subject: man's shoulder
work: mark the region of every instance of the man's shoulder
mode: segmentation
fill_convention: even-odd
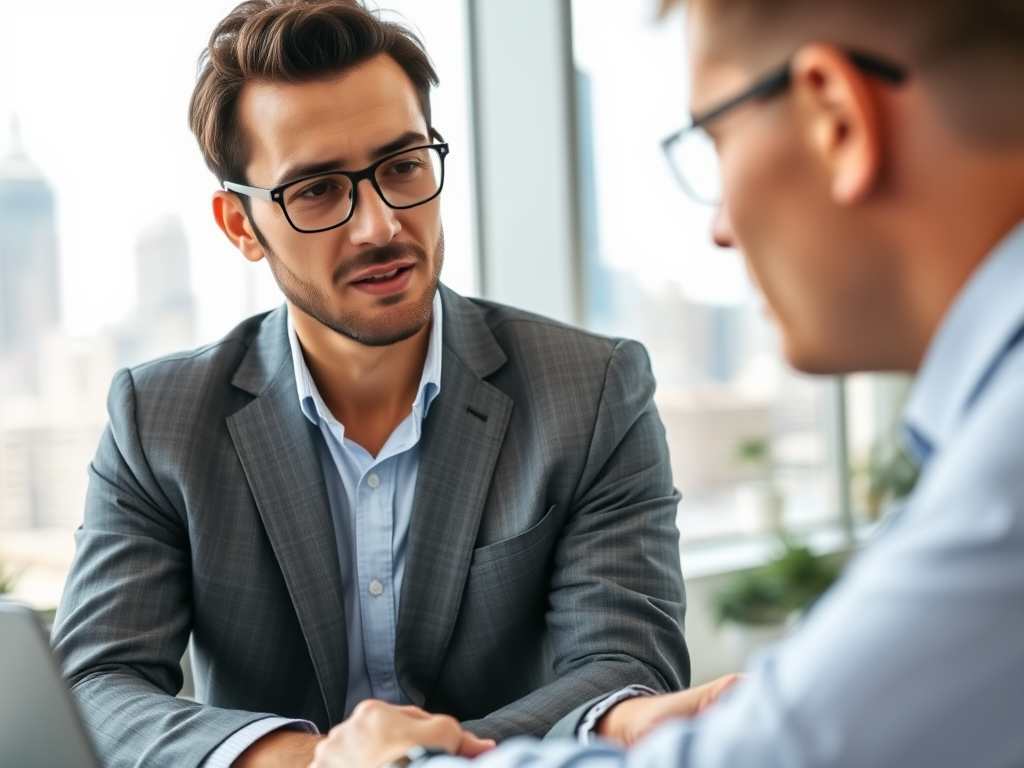
[[[264,323],[275,312],[266,312],[246,319],[218,340],[191,350],[176,352],[123,369],[115,376],[111,395],[129,385],[137,392],[157,397],[178,400],[194,397],[200,393],[207,394],[214,388],[227,388],[253,345]]]
[[[467,300],[479,309],[487,325],[503,349],[515,363],[533,362],[537,357],[545,360],[566,357],[578,361],[586,360],[606,365],[616,348],[626,346],[641,350],[643,345],[627,339],[606,336],[528,311],[484,299],[471,298]]]
[[[964,494],[977,498],[1012,500],[1011,504],[1024,522],[1024,431],[1021,427],[1024,422],[1024,343],[1019,343],[1003,357],[963,416],[961,424],[949,445],[926,471],[925,486],[941,496]]]
[[[1024,341],[1018,341],[994,367],[965,414],[963,429],[956,443],[957,451],[972,451],[978,454],[991,453],[988,460],[995,466],[1017,466],[1015,482],[1024,490],[1024,431],[1021,427],[1024,422]]]
[[[517,401],[520,407],[553,408],[553,416],[596,411],[603,399],[610,397],[622,411],[642,411],[652,397],[655,385],[648,355],[639,342],[602,335],[524,310],[478,298],[464,298],[445,292],[444,333],[446,346],[471,369]],[[567,402],[575,404],[569,409],[563,408]]]

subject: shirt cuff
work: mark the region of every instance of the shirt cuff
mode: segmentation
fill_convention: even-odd
[[[320,733],[315,725],[310,722],[301,720],[294,720],[278,717],[267,717],[249,724],[233,733],[219,745],[205,758],[200,768],[229,768],[232,764],[245,750],[259,739],[271,732],[280,729],[302,731],[312,734]]]
[[[576,730],[576,735],[580,744],[585,746],[591,744],[594,731],[601,717],[617,704],[627,699],[646,696],[656,695],[656,691],[644,685],[632,685],[614,692],[591,707],[582,719]]]

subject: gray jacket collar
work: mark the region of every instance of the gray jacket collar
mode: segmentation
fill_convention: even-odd
[[[507,358],[486,322],[483,310],[475,304],[440,284],[439,289],[446,319],[442,330],[443,342],[448,351],[460,360],[464,366],[483,380],[503,366]],[[282,306],[266,314],[250,344],[250,349],[231,380],[233,385],[256,396],[263,394],[286,364],[291,364],[291,355],[287,332],[287,309]]]

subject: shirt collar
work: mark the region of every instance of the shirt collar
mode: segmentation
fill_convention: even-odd
[[[1020,340],[1024,319],[1024,222],[1020,222],[991,253],[974,272],[945,315],[927,351],[903,416],[904,445],[919,463],[924,463],[952,437],[960,420],[983,390],[989,378],[1010,348]]]
[[[442,354],[442,303],[439,290],[432,300],[432,323],[424,365],[416,398],[413,405],[413,414],[418,422],[422,422],[426,415],[432,402],[440,390]],[[298,396],[302,412],[315,426],[323,420],[329,423],[336,421],[322,399],[305,362],[289,307],[287,314],[287,329]]]

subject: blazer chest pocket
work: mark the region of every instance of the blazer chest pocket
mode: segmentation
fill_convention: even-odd
[[[543,543],[555,532],[558,516],[556,515],[557,505],[552,505],[541,519],[526,531],[511,538],[489,544],[474,550],[471,565],[475,566],[500,560],[522,553]]]

